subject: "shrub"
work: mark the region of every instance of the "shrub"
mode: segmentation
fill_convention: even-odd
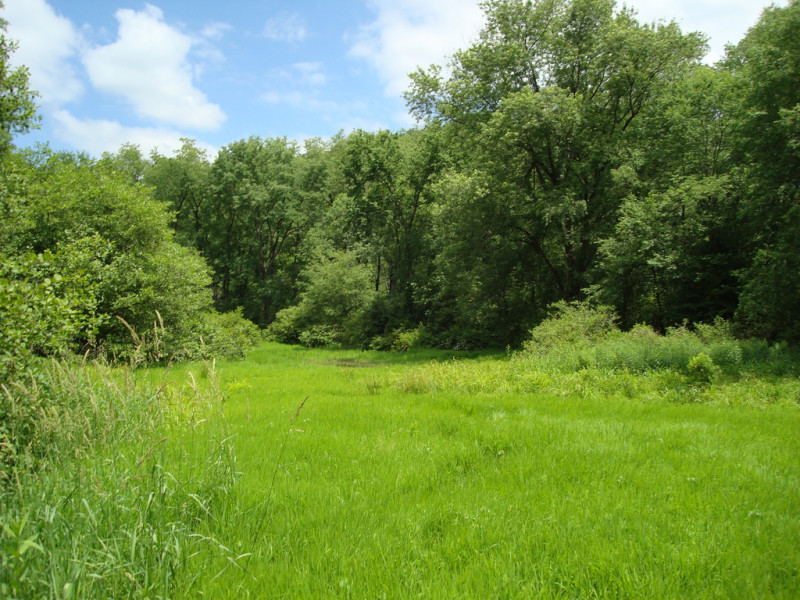
[[[530,332],[530,339],[523,345],[526,352],[545,353],[559,346],[575,344],[582,345],[600,340],[617,329],[615,323],[616,318],[612,308],[605,306],[592,306],[587,303],[576,302],[570,303],[562,301],[550,306],[551,314]]]
[[[207,351],[205,357],[243,358],[246,351],[251,349],[261,342],[263,338],[261,331],[256,325],[243,317],[241,307],[233,311],[222,313],[212,310],[203,314],[204,326],[203,340]]]
[[[431,342],[430,337],[424,325],[421,324],[415,329],[399,331],[392,345],[392,349],[400,351],[405,350],[429,346]]]
[[[363,339],[369,339],[365,332],[369,327],[369,310],[378,297],[369,267],[358,262],[355,254],[348,252],[339,252],[323,257],[316,263],[311,265],[303,274],[306,283],[297,305],[279,311],[274,322],[269,326],[268,333],[273,340],[284,342],[298,342],[311,346],[348,346],[359,345]]]
[[[321,324],[314,324],[307,328],[302,330],[299,336],[300,343],[309,347],[337,347],[341,345],[343,338],[343,334],[342,329],[333,325]]]
[[[540,369],[569,372],[585,369],[595,369],[641,373],[652,371],[671,371],[675,373],[688,373],[693,381],[710,381],[723,372],[735,374],[746,368],[755,368],[764,373],[779,375],[797,372],[797,353],[784,343],[770,347],[766,342],[758,340],[738,340],[733,337],[730,323],[720,319],[711,324],[698,324],[693,331],[686,327],[671,328],[661,336],[646,325],[638,325],[626,333],[618,330],[613,326],[613,315],[607,308],[596,309],[583,305],[566,305],[562,303],[555,306],[555,313],[531,332],[531,338],[519,356],[519,360],[533,364]]]
[[[13,382],[29,369],[36,357],[58,355],[77,349],[78,342],[92,336],[99,321],[95,311],[97,305],[96,288],[79,266],[82,257],[70,247],[58,254],[44,253],[0,257],[0,382]]]
[[[33,254],[56,256],[51,271],[72,282],[79,273],[84,291],[81,297],[66,294],[76,287],[56,286],[48,301],[76,300],[71,306],[73,310],[98,317],[78,337],[95,338],[98,346],[117,358],[156,360],[183,352],[186,347],[193,345],[205,330],[203,315],[212,309],[210,268],[198,253],[175,242],[166,205],[153,199],[150,190],[83,157],[42,152],[27,156],[15,155],[5,171],[8,187],[0,201],[3,217],[0,227],[0,252],[13,257],[23,257]],[[20,272],[6,280],[22,281],[28,276]],[[130,341],[138,335],[135,351]]]
[[[691,380],[698,382],[708,383],[714,380],[718,375],[720,371],[719,367],[715,364],[711,357],[704,353],[699,353],[688,361],[687,368],[688,373]]]

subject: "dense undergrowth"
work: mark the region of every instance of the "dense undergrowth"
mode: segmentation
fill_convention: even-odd
[[[401,391],[412,392],[461,391],[471,393],[549,393],[558,395],[600,398],[621,393],[629,398],[687,403],[691,402],[762,405],[779,402],[790,405],[800,403],[800,353],[784,343],[771,344],[759,339],[737,339],[732,333],[730,324],[722,320],[709,324],[698,324],[691,330],[685,327],[673,328],[661,336],[647,326],[637,326],[629,331],[618,330],[612,309],[581,304],[559,303],[551,316],[534,329],[523,350],[508,354],[508,360],[500,362],[458,361],[451,364],[431,362],[415,366],[400,374],[391,384]]]

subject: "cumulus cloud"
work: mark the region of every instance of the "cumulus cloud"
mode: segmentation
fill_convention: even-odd
[[[138,145],[144,154],[149,154],[151,150],[156,149],[162,154],[170,155],[180,149],[182,145],[181,138],[186,136],[177,131],[167,128],[127,127],[115,121],[92,119],[79,119],[66,110],[58,109],[52,115],[54,126],[54,132],[57,138],[68,142],[92,155],[98,156],[104,152],[116,152],[122,145],[127,143]],[[206,144],[198,143],[199,147],[206,150],[212,159],[216,154],[218,149]]]
[[[280,41],[292,43],[302,42],[307,36],[307,32],[305,23],[297,13],[288,15],[282,14],[268,19],[264,27],[263,32],[264,37],[276,41]]]
[[[480,30],[483,23],[483,15],[478,0],[371,0],[370,5],[377,14],[377,18],[370,24],[361,28],[350,48],[351,55],[365,60],[372,64],[384,82],[386,94],[398,95],[408,88],[408,75],[420,66],[425,67],[433,63],[441,63],[458,49],[467,47]]]
[[[219,129],[226,117],[219,105],[211,103],[201,91],[194,87],[192,80],[192,68],[186,58],[192,47],[192,38],[164,22],[162,10],[149,4],[140,12],[128,9],[119,9],[115,15],[119,23],[118,39],[113,43],[92,49],[85,53],[83,62],[93,86],[98,90],[124,98],[140,117],[153,119],[164,124],[206,130]]]
[[[57,106],[78,99],[83,92],[83,86],[69,61],[78,54],[83,44],[82,36],[69,19],[59,15],[43,0],[5,0],[5,18],[9,22],[8,31],[9,37],[19,42],[18,50],[12,57],[12,65],[24,65],[29,68],[31,88],[39,92],[41,103]]]

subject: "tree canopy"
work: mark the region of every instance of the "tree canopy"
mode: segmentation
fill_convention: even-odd
[[[741,333],[788,340],[800,339],[798,266],[800,142],[800,1],[767,9],[746,36],[714,67],[699,62],[706,50],[704,34],[682,31],[676,22],[640,23],[632,10],[611,0],[490,0],[483,3],[486,25],[474,43],[453,55],[448,64],[421,68],[412,75],[406,102],[421,125],[406,131],[356,131],[299,145],[284,138],[250,138],[232,142],[211,157],[188,139],[174,156],[144,155],[131,144],[98,159],[46,151],[7,151],[3,158],[0,250],[10,262],[1,275],[11,299],[26,293],[57,297],[52,315],[72,314],[53,335],[74,345],[94,340],[118,349],[134,331],[151,331],[174,350],[198,338],[215,339],[208,328],[218,311],[240,314],[283,341],[384,348],[413,343],[460,347],[520,345],[555,302],[591,301],[614,307],[624,328],[643,322],[659,329],[730,319]],[[0,41],[0,128],[9,135],[36,125],[26,70],[6,68],[13,42]],[[50,342],[40,339],[29,346],[45,353]]]

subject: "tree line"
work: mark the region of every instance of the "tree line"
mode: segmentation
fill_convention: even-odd
[[[45,151],[6,151],[4,171],[2,251],[7,257],[50,252],[42,261],[78,274],[68,285],[85,285],[95,296],[87,311],[95,338],[118,343],[133,330],[153,331],[155,311],[175,329],[174,347],[215,328],[199,323],[196,315],[242,315],[280,341],[383,349],[417,344],[456,348],[519,345],[555,302],[587,301],[614,307],[623,328],[645,322],[660,332],[677,325],[732,320],[742,335],[791,340],[800,339],[800,260],[796,240],[800,238],[800,1],[766,9],[744,38],[714,67],[699,62],[707,50],[703,34],[682,32],[674,22],[647,24],[612,0],[491,0],[483,4],[487,21],[478,39],[448,62],[414,72],[405,100],[420,126],[406,131],[358,131],[300,145],[284,138],[239,140],[223,147],[212,160],[189,139],[175,155],[143,154],[130,145],[97,160]]]

